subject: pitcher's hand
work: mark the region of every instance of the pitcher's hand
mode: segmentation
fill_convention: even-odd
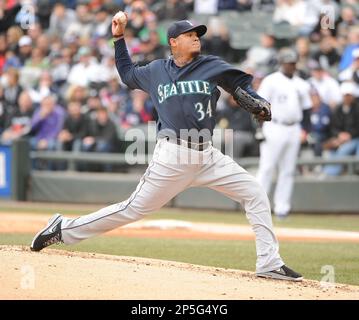
[[[125,34],[124,33],[128,20],[128,14],[125,12],[119,11],[112,19],[112,36],[116,38],[121,37]]]

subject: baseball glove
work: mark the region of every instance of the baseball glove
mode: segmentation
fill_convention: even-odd
[[[255,119],[261,122],[262,121],[271,121],[271,108],[270,103],[264,100],[257,99],[253,97],[248,93],[244,90],[239,87],[235,90],[235,92],[234,97],[236,101],[240,106],[241,107],[247,111],[253,114]]]

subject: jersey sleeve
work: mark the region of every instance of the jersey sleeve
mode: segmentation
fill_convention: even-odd
[[[133,63],[130,57],[127,49],[126,44],[124,39],[121,39],[114,42],[115,49],[115,53],[116,67],[119,74],[122,80],[129,88],[134,89],[140,89],[144,91],[149,92],[150,88],[150,65],[142,66],[141,67]]]
[[[261,96],[256,92],[255,92],[251,85],[253,78],[252,76],[242,71],[234,69],[232,69],[222,73],[220,77],[218,77],[218,84],[225,90],[232,95],[234,94],[235,90],[239,87],[241,88],[251,95],[254,99],[266,100]]]

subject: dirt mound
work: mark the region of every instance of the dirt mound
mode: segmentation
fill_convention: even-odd
[[[0,281],[1,285],[0,299],[187,299],[359,299],[359,287],[337,284],[330,287],[323,287],[319,282],[307,280],[299,283],[261,279],[256,278],[253,273],[236,270],[208,267],[160,260],[115,256],[87,253],[82,253],[48,249],[38,253],[31,252],[27,247],[13,246],[0,246]]]

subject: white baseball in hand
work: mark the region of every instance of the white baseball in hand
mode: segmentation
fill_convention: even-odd
[[[118,23],[123,24],[125,24],[127,22],[127,18],[124,12],[122,11],[120,11],[115,14],[115,19]]]

